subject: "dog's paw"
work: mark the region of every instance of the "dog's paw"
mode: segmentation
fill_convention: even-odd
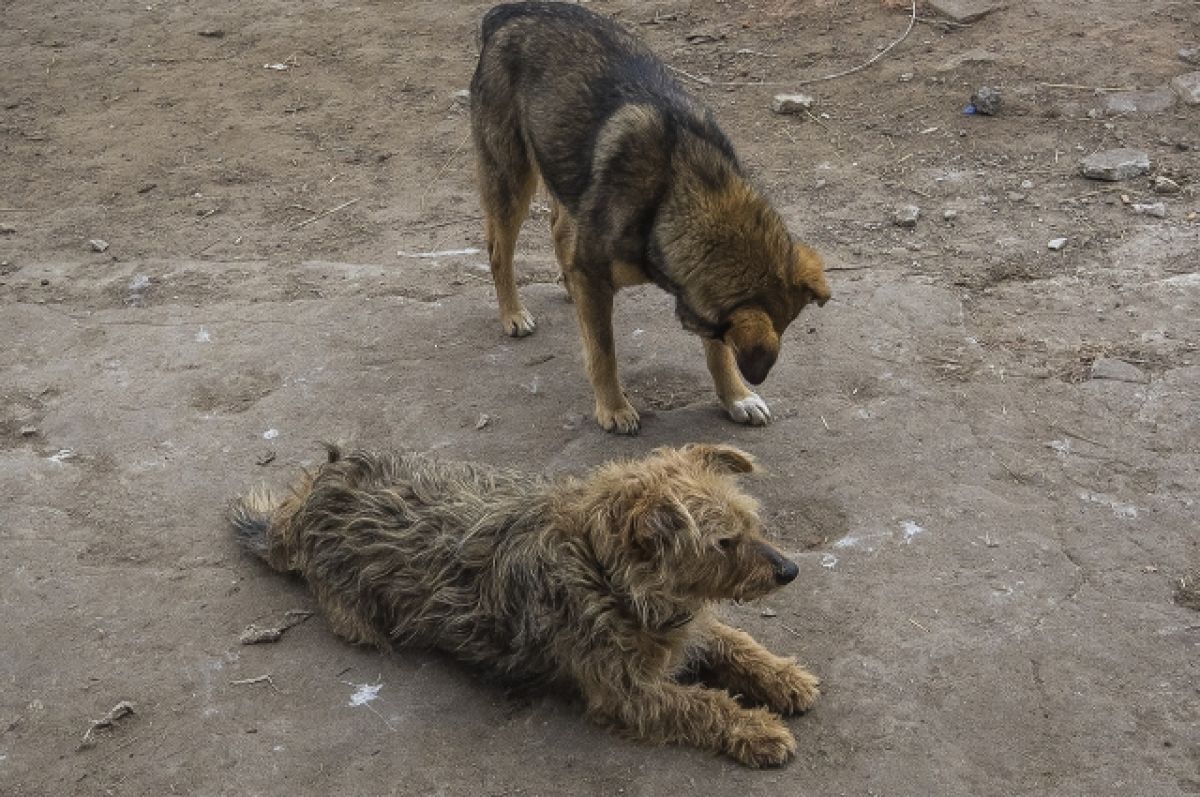
[[[502,315],[501,320],[505,333],[512,337],[521,338],[529,335],[535,330],[536,325],[532,315],[523,307],[516,312]]]
[[[820,681],[816,676],[794,663],[788,662],[769,683],[764,684],[768,705],[774,710],[786,716],[801,713],[811,708],[820,695],[819,687]]]
[[[770,423],[772,419],[771,412],[765,401],[758,394],[752,393],[745,398],[728,403],[726,408],[732,420],[739,423],[755,426],[764,426]]]
[[[640,430],[640,418],[638,412],[627,402],[625,405],[614,410],[596,405],[595,416],[601,427],[610,432],[628,435],[637,435]]]
[[[755,768],[781,766],[794,756],[796,749],[795,738],[780,718],[762,709],[743,712],[730,729],[727,753],[742,764]]]

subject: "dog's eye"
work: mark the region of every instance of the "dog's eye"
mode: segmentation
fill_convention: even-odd
[[[736,542],[736,538],[722,538],[717,541],[718,547],[723,551],[727,552],[733,549]]]

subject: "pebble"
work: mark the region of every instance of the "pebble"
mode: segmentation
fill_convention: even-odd
[[[921,213],[920,208],[914,205],[904,205],[896,208],[893,214],[893,223],[897,226],[904,228],[915,228]]]
[[[1187,63],[1195,65],[1200,65],[1200,45],[1189,47],[1179,49],[1177,54],[1180,59]]]
[[[953,221],[958,218],[959,213],[956,209],[947,209],[943,211],[942,217],[946,221]]]
[[[1180,193],[1181,187],[1173,179],[1160,175],[1154,178],[1152,182],[1152,190],[1156,193],[1163,195],[1172,195]]]
[[[1148,154],[1142,151],[1126,148],[1119,148],[1095,153],[1081,160],[1080,166],[1083,176],[1091,179],[1115,182],[1146,174],[1152,168]]]
[[[108,241],[100,239],[91,239],[87,242],[93,251],[101,253],[106,251],[109,247]]]
[[[957,23],[965,24],[974,22],[1000,8],[1001,4],[992,0],[928,0],[927,4],[933,11],[944,16]]]
[[[778,94],[773,98],[771,106],[772,111],[778,114],[800,114],[810,110],[816,101],[812,96],[804,94]]]
[[[1153,203],[1135,203],[1131,206],[1133,211],[1140,215],[1147,215],[1159,218],[1165,218],[1167,214],[1166,204],[1162,202],[1155,202]]]
[[[1115,115],[1120,114],[1150,114],[1159,113],[1170,109],[1176,104],[1177,98],[1169,86],[1164,85],[1150,90],[1106,93],[1103,97],[1101,103],[1105,112]]]
[[[480,414],[474,426],[475,430],[479,431],[484,429],[490,425],[492,421],[492,417],[487,414]]]
[[[208,29],[203,29],[197,32],[200,37],[214,38],[223,38],[226,34],[224,30],[219,28],[212,28]]]
[[[1063,249],[1068,242],[1067,238],[1064,237],[1060,238],[1051,239],[1047,244],[1047,248],[1052,251],[1059,251]]]
[[[777,612],[774,610],[769,608],[765,608],[760,611],[760,616],[767,618],[772,618],[777,616]]]
[[[466,104],[470,102],[470,89],[462,89],[454,92],[453,97],[454,101],[459,103]]]
[[[974,108],[976,113],[984,115],[995,115],[999,112],[1001,104],[1001,92],[996,88],[988,86],[981,86],[971,97],[971,104]]]
[[[8,225],[0,224],[0,235],[11,235],[16,233],[16,228]]]
[[[1111,358],[1099,358],[1092,363],[1090,374],[1091,380],[1106,380],[1139,383],[1144,383],[1148,381],[1144,373],[1137,367],[1122,360]]]
[[[1012,202],[1018,202],[1022,201],[1027,197],[1024,193],[1015,191],[1011,191],[1006,194],[1007,199]]]
[[[1021,182],[1020,187],[1024,190],[1028,190],[1033,189],[1034,185],[1033,181],[1026,179]]]
[[[1187,105],[1200,105],[1200,71],[1196,71],[1177,76],[1171,80],[1171,87]]]
[[[38,428],[35,426],[22,426],[19,433],[23,437],[30,437],[34,436],[38,434]]]

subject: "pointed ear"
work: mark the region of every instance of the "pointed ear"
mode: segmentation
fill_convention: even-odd
[[[795,256],[794,270],[797,282],[811,294],[812,298],[819,306],[823,306],[831,297],[831,291],[825,279],[823,262],[819,254],[808,246],[797,243],[794,248]]]
[[[682,448],[686,455],[712,470],[723,473],[753,473],[758,469],[756,461],[753,456],[744,451],[732,446],[717,444],[690,444]]]

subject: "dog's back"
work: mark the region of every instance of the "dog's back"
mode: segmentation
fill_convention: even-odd
[[[472,85],[475,118],[488,120],[492,135],[522,138],[552,194],[572,212],[595,177],[593,161],[604,126],[620,109],[631,105],[651,108],[665,120],[665,137],[690,136],[711,145],[732,170],[739,170],[731,143],[717,125],[709,110],[680,86],[657,57],[644,44],[614,22],[574,4],[529,2],[500,5],[485,14],[482,25],[483,47]]]
[[[349,640],[386,646],[397,642],[440,649],[501,676],[514,675],[527,682],[549,674],[549,663],[542,671],[530,666],[531,635],[545,632],[543,624],[532,620],[550,599],[541,594],[556,582],[548,570],[553,548],[540,538],[545,510],[544,481],[470,463],[442,462],[422,454],[379,454],[357,450],[344,456],[335,451],[315,473],[303,476],[286,498],[261,488],[234,503],[229,516],[237,541],[279,571],[299,573],[309,583],[335,631]],[[506,658],[514,650],[522,652],[511,668]],[[522,577],[509,578],[506,569],[515,569]]]

